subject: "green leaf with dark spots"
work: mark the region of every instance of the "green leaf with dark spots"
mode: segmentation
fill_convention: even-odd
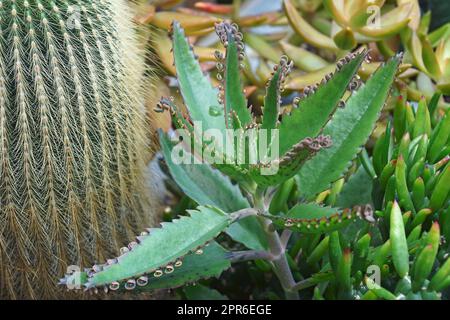
[[[354,58],[349,56],[339,62],[340,68],[329,80],[319,86],[314,94],[308,96],[301,100],[298,107],[293,110],[290,116],[284,116],[279,127],[280,131],[280,154],[284,154],[294,145],[306,137],[316,137],[334,112],[347,87],[355,75],[365,58],[366,52],[361,53],[357,53]]]
[[[210,128],[225,129],[225,122],[223,106],[219,104],[217,97],[219,91],[214,88],[209,80],[203,73],[198,62],[195,57],[185,36],[183,31],[178,22],[174,22],[172,27],[173,29],[172,35],[174,60],[177,73],[177,77],[181,93],[193,121],[201,121],[204,129],[205,130]]]
[[[252,117],[248,108],[247,107],[247,101],[244,94],[241,81],[240,62],[241,61],[240,54],[243,54],[243,46],[242,39],[237,38],[241,36],[235,26],[225,22],[216,25],[216,31],[219,37],[226,47],[226,53],[224,67],[224,96],[225,110],[228,114],[232,110],[237,114],[240,124],[244,127],[252,121]],[[227,125],[231,128],[233,126]]]
[[[273,216],[271,215],[263,215],[267,218],[271,219],[275,225],[281,228],[287,228],[293,231],[303,233],[309,233],[314,234],[334,231],[349,225],[352,221],[356,221],[358,217],[366,217],[371,215],[371,208],[364,206],[351,209],[342,209],[344,210],[328,207],[323,207],[314,203],[300,203],[295,206],[284,215]]]
[[[298,183],[301,194],[306,198],[310,198],[329,187],[330,183],[339,179],[349,166],[351,160],[355,158],[360,148],[366,141],[370,135],[378,118],[380,112],[387,98],[399,64],[401,60],[401,56],[397,56],[378,69],[366,83],[347,100],[345,108],[339,109],[334,115],[332,119],[325,127],[322,134],[332,136],[332,146],[326,149],[322,149],[317,155],[304,164],[296,178]]]

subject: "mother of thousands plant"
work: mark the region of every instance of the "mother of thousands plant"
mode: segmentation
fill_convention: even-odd
[[[180,91],[189,114],[185,115],[170,98],[163,98],[156,108],[158,112],[169,111],[179,135],[174,141],[166,134],[160,132],[160,141],[167,165],[173,178],[182,190],[200,205],[188,215],[161,224],[161,228],[146,230],[126,247],[122,248],[119,256],[85,270],[67,275],[60,282],[73,287],[78,283],[90,290],[119,290],[173,288],[184,284],[219,275],[233,263],[248,260],[265,260],[276,275],[288,299],[299,298],[298,290],[323,282],[335,283],[338,298],[356,297],[352,288],[352,252],[348,249],[341,250],[337,230],[351,226],[357,219],[364,227],[375,221],[371,205],[364,204],[346,208],[320,206],[315,200],[316,196],[342,177],[370,135],[380,112],[387,98],[401,60],[401,55],[397,55],[382,66],[363,84],[356,74],[367,54],[366,50],[359,50],[344,57],[337,64],[335,72],[328,75],[317,85],[306,88],[289,113],[280,110],[281,90],[292,64],[286,57],[282,57],[267,84],[263,115],[261,119],[255,118],[247,104],[240,77],[241,61],[244,55],[242,36],[235,25],[224,22],[216,24],[216,31],[226,50],[226,55],[217,53],[220,86],[215,89],[202,71],[180,25],[174,21],[171,32],[174,59]],[[329,258],[310,278],[298,281],[287,251],[288,241],[299,235],[323,240],[312,245],[314,253],[308,256],[308,263],[315,265],[330,248]],[[222,232],[249,249],[245,251],[233,251],[225,249],[214,239]],[[354,261],[363,265],[370,239],[359,239]],[[287,199],[291,197],[291,187],[295,179],[298,188],[293,206],[287,204]],[[222,133],[236,143],[225,143],[217,132]],[[404,263],[404,258],[395,258],[394,264],[397,269]],[[206,130],[203,136],[198,135],[198,123]],[[404,240],[395,241],[395,248],[404,246]],[[206,157],[215,159],[210,164],[200,160]],[[398,214],[390,218],[398,226]],[[402,239],[402,235],[392,231],[394,237]],[[361,295],[368,290],[366,286]]]

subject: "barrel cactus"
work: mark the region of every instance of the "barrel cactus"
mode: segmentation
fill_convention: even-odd
[[[81,265],[103,259],[111,254],[135,233],[138,225],[148,225],[148,201],[145,196],[144,170],[148,147],[144,103],[144,54],[140,48],[131,10],[125,0],[11,0],[0,3],[0,298],[51,298],[57,295],[55,279],[66,271],[67,265]]]

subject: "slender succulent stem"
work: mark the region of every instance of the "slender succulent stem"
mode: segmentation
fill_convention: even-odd
[[[249,216],[256,215],[258,211],[256,209],[250,208],[245,208],[232,213],[232,216],[234,220],[239,220],[245,218]]]
[[[313,286],[317,284],[317,279],[315,279],[312,277],[305,279],[300,281],[296,283],[292,289],[293,290],[297,291],[305,289]],[[330,277],[329,275],[330,281],[333,277],[333,274],[330,273]]]
[[[273,256],[272,261],[273,269],[279,280],[285,292],[286,299],[293,300],[299,299],[298,293],[292,289],[295,285],[295,281],[287,261],[285,254],[285,248],[276,230],[273,230],[271,221],[263,217],[257,217],[262,226],[266,234],[269,246],[269,253]],[[267,214],[267,208],[264,204],[263,190],[257,189],[254,195],[254,201],[255,207],[260,213]]]
[[[228,257],[232,264],[233,263],[248,261],[259,259],[265,260],[272,261],[274,257],[271,253],[263,250],[246,250],[244,251],[239,251],[231,252],[229,256]]]
[[[296,283],[293,289],[298,291],[301,290],[308,288],[315,285],[317,283],[311,278],[307,278],[307,279],[300,281]]]
[[[284,229],[280,237],[281,242],[284,248],[286,249],[286,247],[292,234],[292,231],[288,229],[285,230]]]

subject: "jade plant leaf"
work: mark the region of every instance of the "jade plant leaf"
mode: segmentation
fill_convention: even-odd
[[[204,75],[186,38],[183,30],[178,22],[172,23],[172,31],[173,51],[174,59],[180,90],[191,117],[193,121],[201,121],[205,130],[209,128],[225,129],[225,122],[223,106],[219,104],[217,97],[219,91],[214,88],[208,78]]]
[[[356,206],[352,209],[343,209],[343,210],[330,207],[323,207],[314,203],[300,203],[295,206],[284,215],[275,216],[267,215],[264,216],[274,221],[275,225],[281,228],[287,228],[293,231],[303,233],[310,233],[314,234],[333,231],[344,227],[359,217],[369,220],[373,220],[371,206]]]
[[[330,183],[340,178],[342,174],[349,165],[350,161],[355,157],[361,147],[370,135],[380,112],[387,98],[399,64],[401,60],[400,55],[387,62],[384,66],[379,68],[375,74],[357,91],[348,99],[344,108],[340,108],[334,115],[332,119],[325,127],[322,133],[333,137],[333,145],[329,148],[321,150],[317,155],[303,165],[296,178],[299,186],[300,191],[304,197],[309,198],[326,189]]]
[[[131,278],[136,278],[151,273],[156,276],[164,272],[170,273],[177,265],[177,261],[189,253],[198,251],[206,243],[214,238],[221,232],[226,229],[232,221],[231,217],[217,208],[200,206],[195,210],[188,211],[191,216],[183,216],[169,223],[165,222],[161,223],[162,227],[157,229],[150,229],[149,234],[138,236],[138,242],[130,243],[129,249],[116,259],[111,259],[97,271],[90,274],[85,285],[87,288],[96,287]]]

